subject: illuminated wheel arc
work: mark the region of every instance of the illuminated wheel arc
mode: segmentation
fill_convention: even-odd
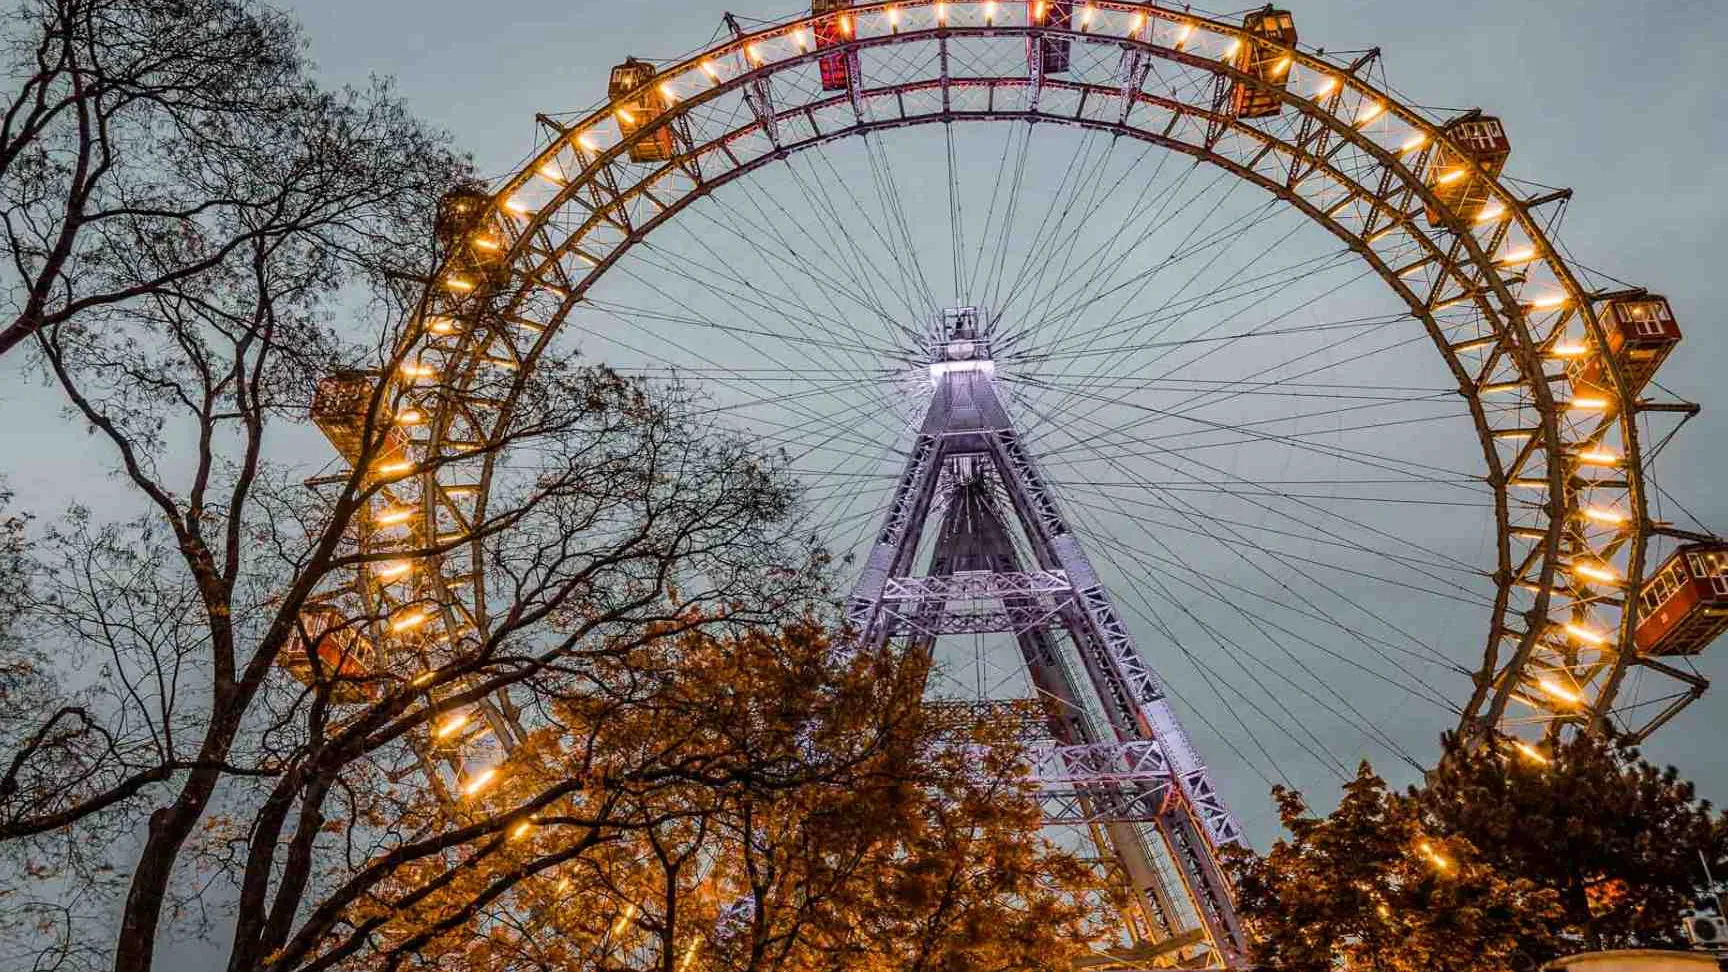
[[[1288,48],[1287,88],[1236,71],[1225,52],[1250,41],[1241,28],[1145,4],[1095,3],[1085,30],[1056,31],[1028,26],[1022,5],[925,1],[861,5],[848,11],[851,40],[818,53],[808,41],[815,18],[801,18],[741,36],[663,70],[656,79],[672,105],[654,121],[626,137],[610,104],[568,125],[498,190],[485,230],[507,242],[510,285],[496,293],[463,284],[472,255],[452,254],[428,290],[399,359],[436,362],[441,384],[424,385],[415,374],[393,374],[389,400],[430,416],[413,430],[426,472],[417,476],[428,535],[450,521],[483,523],[496,452],[482,447],[507,429],[517,395],[559,326],[599,278],[648,234],[710,191],[789,155],[851,135],[938,122],[1013,121],[1065,124],[1135,138],[1203,159],[1281,198],[1355,250],[1422,322],[1451,370],[1477,428],[1498,521],[1496,596],[1482,673],[1463,713],[1468,730],[1606,723],[1622,676],[1633,659],[1631,635],[1647,537],[1637,432],[1618,363],[1604,354],[1614,402],[1590,416],[1564,406],[1550,386],[1549,353],[1572,338],[1593,350],[1608,346],[1594,306],[1522,197],[1478,169],[1497,215],[1444,213],[1440,228],[1423,226],[1422,210],[1440,204],[1423,177],[1429,153],[1449,143],[1439,124],[1325,58]],[[1122,76],[1066,79],[1036,76],[871,76],[872,52],[898,45],[997,42],[1021,45],[1042,35],[1122,52]],[[483,638],[490,634],[482,565],[488,537],[476,536],[426,572],[446,630]],[[1623,480],[1590,488],[1595,503],[1615,502],[1625,523],[1606,531],[1584,521],[1576,455],[1617,446]],[[1228,116],[1216,94],[1232,83],[1254,84],[1282,100],[1285,113],[1262,124]],[[854,54],[853,90],[830,95],[809,82],[820,56]],[[680,154],[664,164],[629,163],[629,151],[662,124],[674,127]],[[1584,559],[1618,575],[1612,583],[1586,585],[1566,568]],[[1155,94],[1143,82],[1160,67],[1191,84]],[[473,468],[462,495],[451,494],[448,469]],[[940,93],[938,110],[907,112],[907,100]],[[717,127],[711,118],[742,104],[744,124]],[[1001,95],[1028,99],[1017,108],[997,104]],[[1569,629],[1604,639],[1580,645]],[[987,108],[966,107],[982,91]],[[446,334],[433,325],[461,322]]]

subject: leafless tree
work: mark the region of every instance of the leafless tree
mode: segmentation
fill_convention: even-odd
[[[575,956],[595,967],[674,967],[694,914],[716,929],[718,892],[693,890],[688,875],[728,873],[759,916],[740,961],[746,968],[855,968],[882,955],[847,941],[848,913],[807,902],[873,908],[843,877],[889,886],[908,861],[947,859],[946,884],[975,890],[883,917],[880,939],[920,928],[919,963],[942,964],[945,921],[990,926],[981,909],[1026,909],[1045,892],[1011,758],[988,780],[948,780],[900,664],[833,648],[818,631],[828,575],[781,459],[703,422],[702,403],[677,387],[649,387],[588,363],[551,358],[448,392],[514,402],[505,419],[459,457],[425,456],[412,475],[436,479],[443,463],[489,463],[487,502],[457,536],[407,531],[387,554],[364,541],[392,481],[377,474],[402,406],[395,383],[374,383],[350,462],[306,487],[314,437],[304,420],[321,380],[343,369],[401,373],[416,317],[411,279],[431,267],[437,200],[468,175],[462,160],[383,89],[327,91],[310,81],[293,24],[243,0],[25,0],[7,27],[14,88],[0,130],[0,216],[14,285],[0,352],[17,348],[105,449],[129,501],[0,531],[0,815],[0,961],[31,967],[153,969],[170,939],[221,923],[232,972],[404,964],[464,955],[477,927],[548,928],[534,902],[585,876],[585,902],[615,901],[627,874],[656,874],[664,907],[641,918],[660,950],[627,962],[607,942],[609,917]],[[394,634],[400,610],[373,597],[382,560],[435,566],[466,551],[487,599],[484,622],[424,640]],[[515,738],[482,798],[451,791],[463,770],[446,728],[493,715],[475,746]],[[961,850],[1013,828],[1011,882],[970,873]],[[1046,906],[1022,946],[1052,955],[1073,914]],[[994,788],[983,818],[931,802],[956,786]],[[333,610],[345,645],[370,647],[333,664],[319,651]],[[718,845],[751,858],[754,877],[715,866]],[[850,866],[833,869],[831,840],[849,840]],[[781,643],[761,633],[790,623],[803,635]],[[1002,960],[962,937],[974,965]]]

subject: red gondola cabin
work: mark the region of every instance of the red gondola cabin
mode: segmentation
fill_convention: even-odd
[[[1454,213],[1468,226],[1481,216],[1490,199],[1489,184],[1504,168],[1510,154],[1510,144],[1500,119],[1474,112],[1449,123],[1442,129],[1448,140],[1457,147],[1456,151],[1442,143],[1434,147],[1425,181],[1444,207]],[[1445,212],[1430,205],[1426,213],[1430,226],[1437,228],[1443,225]]]
[[[1033,68],[1046,75],[1067,73],[1071,65],[1071,42],[1067,37],[1059,35],[1047,35],[1034,39],[1029,46],[1029,54]],[[1072,0],[1032,0],[1028,3],[1029,21],[1033,26],[1064,32],[1072,28],[1073,10]]]
[[[348,623],[341,611],[330,605],[310,605],[301,612],[298,626],[278,656],[279,664],[301,682],[310,686],[316,684],[320,673],[330,686],[332,700],[344,703],[357,703],[375,700],[381,696],[380,684],[370,680],[375,672],[375,652],[370,642],[352,625]],[[315,646],[313,654],[309,654],[306,647],[308,639]]]
[[[1699,654],[1728,627],[1728,542],[1685,545],[1668,559],[1644,586],[1640,604],[1641,617],[1635,633],[1635,643],[1642,654],[1656,656],[1687,656]]]
[[[378,377],[377,373],[368,371],[342,371],[319,381],[309,415],[341,455],[352,465],[362,461],[364,451],[367,413]],[[399,463],[406,457],[410,437],[381,410],[378,422],[390,426],[372,459],[373,468]]]
[[[813,31],[816,49],[820,51],[841,45],[848,39],[850,23],[846,12],[852,5],[852,0],[814,0],[810,14],[818,18],[813,27]],[[851,77],[851,54],[842,51],[823,56],[818,63],[823,91],[843,91],[848,89]]]
[[[1233,83],[1230,96],[1230,113],[1239,118],[1260,118],[1276,116],[1281,113],[1283,102],[1278,93],[1287,86],[1293,59],[1286,49],[1296,45],[1297,35],[1291,12],[1268,6],[1247,16],[1242,25],[1251,39],[1238,47],[1233,65],[1237,70],[1258,79],[1261,84],[1238,81]]]
[[[621,136],[627,139],[646,128],[649,134],[631,145],[629,152],[631,160],[637,162],[656,162],[670,160],[677,154],[670,126],[657,123],[668,108],[666,96],[654,82],[658,70],[650,63],[632,57],[611,70],[608,93]]]
[[[1652,295],[1643,297],[1609,301],[1601,318],[1608,354],[1617,360],[1628,386],[1625,393],[1628,398],[1635,398],[1651,380],[1659,367],[1681,340],[1682,333],[1665,298]],[[1570,362],[1567,374],[1577,392],[1605,391],[1609,385],[1603,356],[1588,355]]]

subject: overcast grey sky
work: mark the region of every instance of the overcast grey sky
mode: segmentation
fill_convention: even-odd
[[[1705,404],[1707,410],[1661,458],[1658,480],[1700,519],[1728,530],[1728,495],[1714,487],[1728,469],[1728,396],[1716,374],[1728,361],[1728,340],[1715,290],[1728,237],[1723,149],[1728,148],[1722,58],[1728,46],[1728,3],[1717,0],[1612,3],[1605,0],[1462,0],[1437,4],[1410,0],[1306,0],[1294,8],[1303,42],[1336,50],[1382,47],[1388,80],[1411,102],[1436,108],[1482,106],[1504,118],[1514,143],[1510,174],[1577,191],[1560,236],[1581,263],[1669,296],[1688,338],[1660,375],[1666,387]],[[451,132],[488,176],[502,175],[536,145],[534,114],[582,109],[603,95],[607,69],[627,55],[666,60],[710,41],[727,2],[741,15],[769,18],[793,12],[786,8],[749,9],[742,0],[691,0],[447,2],[443,0],[301,0],[287,4],[306,25],[312,56],[330,81],[361,83],[370,75],[391,76],[414,111]],[[100,480],[109,459],[78,428],[56,417],[51,396],[0,383],[0,405],[11,415],[5,471],[27,505],[51,514],[68,493],[87,499],[114,488]],[[1678,763],[1711,796],[1728,800],[1728,696],[1712,695],[1687,713],[1648,748],[1655,758]],[[1263,835],[1269,822],[1261,782],[1232,767],[1229,753],[1210,753],[1251,825]],[[1706,673],[1728,674],[1728,645],[1718,645]],[[1386,718],[1399,719],[1397,699],[1370,699]],[[1194,688],[1171,673],[1178,694]]]

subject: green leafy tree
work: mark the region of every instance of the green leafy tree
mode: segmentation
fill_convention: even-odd
[[[1434,830],[1425,822],[1416,798],[1392,792],[1364,763],[1332,815],[1314,817],[1299,794],[1279,787],[1274,793],[1289,838],[1277,842],[1266,856],[1239,855],[1228,861],[1238,884],[1239,906],[1256,945],[1256,958],[1268,968],[1285,972],[1331,972],[1342,958],[1347,968],[1395,972],[1487,972],[1528,967],[1528,943],[1543,936],[1559,910],[1555,893],[1502,872],[1465,839]]]
[[[1388,972],[1532,970],[1563,954],[1620,947],[1679,945],[1681,915],[1704,889],[1701,855],[1719,873],[1728,863],[1728,822],[1673,769],[1654,768],[1633,751],[1595,737],[1577,737],[1545,750],[1515,745],[1473,748],[1448,740],[1445,757],[1420,786],[1395,794],[1364,764],[1332,814],[1317,818],[1295,792],[1275,790],[1287,836],[1261,858],[1245,853],[1228,861],[1239,886],[1239,903],[1264,967],[1279,972],[1318,972],[1344,966]]]
[[[1684,945],[1679,918],[1704,888],[1702,859],[1718,874],[1728,865],[1728,819],[1697,797],[1694,785],[1671,767],[1658,769],[1636,753],[1594,736],[1577,736],[1538,759],[1516,750],[1514,759],[1488,749],[1472,750],[1455,745],[1416,796],[1426,818],[1443,831],[1464,837],[1481,849],[1501,871],[1529,880],[1556,893],[1562,911],[1550,925],[1553,938],[1581,950]]]

